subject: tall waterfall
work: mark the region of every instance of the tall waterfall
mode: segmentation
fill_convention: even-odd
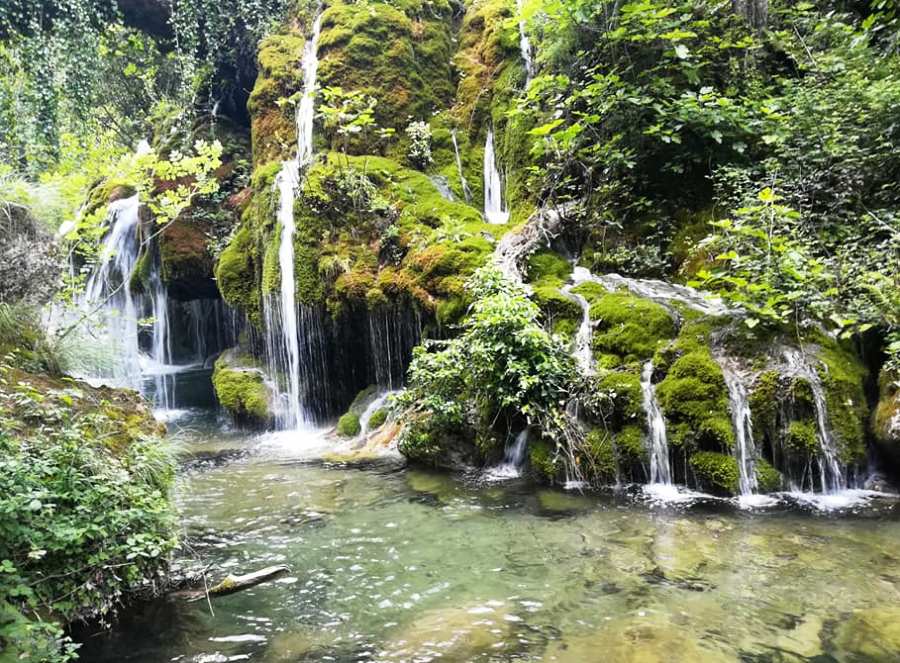
[[[492,224],[505,224],[509,218],[509,213],[504,205],[501,178],[497,167],[494,148],[493,131],[489,129],[487,135],[484,153],[484,215],[487,221]]]
[[[532,46],[526,32],[525,21],[519,20],[520,44],[520,49],[524,66],[526,71],[526,87],[530,82],[534,75],[533,51]],[[523,5],[523,0],[517,0],[517,10],[521,13]]]
[[[311,162],[313,155],[313,134],[316,84],[318,65],[317,48],[321,25],[321,11],[313,23],[312,33],[304,45],[303,60],[303,92],[296,114],[297,136],[297,151],[295,159],[284,162],[276,180],[279,196],[277,219],[281,229],[279,252],[280,284],[280,295],[277,302],[270,296],[264,304],[270,374],[283,378],[288,389],[283,399],[284,406],[278,414],[279,424],[286,428],[296,428],[306,421],[301,403],[300,372],[301,368],[294,267],[295,261],[293,238],[295,232],[294,209],[295,192],[300,182],[301,169]]]
[[[472,193],[464,174],[457,138],[456,130],[455,129],[451,131],[452,142],[454,147],[455,157],[459,178],[460,178],[461,186],[466,202],[472,202]]]
[[[655,388],[652,382],[654,366],[649,360],[643,367],[640,381],[643,399],[643,405],[646,415],[649,434],[650,480],[652,484],[672,485],[672,481],[670,472],[668,447],[665,423],[656,395]]]
[[[805,355],[799,350],[789,349],[784,352],[784,356],[789,368],[797,375],[805,379],[809,384],[812,392],[815,410],[817,430],[817,436],[820,447],[820,452],[817,459],[823,493],[834,493],[847,489],[848,483],[844,469],[838,458],[838,453],[832,433],[828,423],[828,414],[824,388],[820,377],[817,372],[808,362]]]
[[[752,425],[752,417],[746,388],[739,374],[724,361],[719,361],[729,394],[729,400],[735,438],[735,445],[734,452],[739,471],[739,486],[741,495],[746,496],[754,494],[758,488],[754,462],[755,454]]]

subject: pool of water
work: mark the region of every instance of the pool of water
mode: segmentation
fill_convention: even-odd
[[[350,467],[322,462],[320,436],[300,433],[253,437],[223,430],[202,409],[166,415],[188,457],[176,490],[187,545],[178,562],[187,567],[210,566],[210,580],[286,563],[292,572],[276,580],[208,603],[166,599],[126,611],[110,631],[84,638],[83,661],[459,661],[875,661],[844,651],[838,628],[857,610],[900,605],[900,516],[894,500],[879,500],[850,514],[817,515],[784,507],[758,513],[708,501],[661,507],[624,496],[585,495],[546,489],[520,481],[481,483],[466,478],[405,468],[392,460]]]

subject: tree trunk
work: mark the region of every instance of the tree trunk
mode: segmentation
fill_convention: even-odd
[[[761,30],[765,28],[767,24],[768,10],[768,0],[732,0],[732,7],[734,12],[744,17],[754,30]]]

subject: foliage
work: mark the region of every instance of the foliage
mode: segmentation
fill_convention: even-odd
[[[152,434],[158,427],[137,401],[68,380],[49,381],[46,377],[26,374],[0,360],[0,535],[0,627],[0,644],[35,660],[67,660],[71,649],[59,650],[63,642],[56,623],[89,617],[108,619],[127,595],[137,592],[151,593],[161,584],[169,552],[174,546],[174,520],[168,497],[175,467],[169,448]]]
[[[538,306],[530,300],[522,286],[508,280],[493,266],[479,268],[466,286],[474,302],[457,338],[447,341],[433,341],[415,350],[409,376],[409,387],[400,398],[401,405],[407,408],[413,422],[404,433],[400,448],[422,442],[416,438],[427,431],[428,444],[440,438],[441,431],[449,432],[470,427],[484,436],[489,436],[497,424],[509,430],[513,420],[520,418],[552,438],[566,428],[565,408],[575,384],[575,366],[565,347],[540,326]]]
[[[394,130],[390,128],[379,129],[375,117],[375,110],[378,100],[358,90],[345,90],[339,87],[328,87],[322,90],[323,103],[319,107],[319,112],[324,122],[325,129],[333,135],[333,148],[339,148],[340,152],[346,156],[350,151],[351,142],[355,139],[363,145],[369,145],[370,133],[377,133],[378,141],[387,141],[393,136]]]
[[[416,167],[420,169],[426,169],[433,161],[431,146],[431,141],[432,135],[430,125],[425,122],[419,121],[414,121],[407,126],[405,132],[409,140],[409,145],[407,151],[407,156],[410,162]]]

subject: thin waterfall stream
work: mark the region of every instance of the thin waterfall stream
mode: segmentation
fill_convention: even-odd
[[[668,443],[664,418],[656,396],[655,386],[652,381],[654,369],[652,361],[648,361],[643,366],[640,382],[643,400],[643,407],[647,418],[648,436],[648,449],[650,460],[650,484],[672,485],[669,457]]]
[[[503,197],[502,182],[496,161],[493,128],[487,132],[484,154],[484,217],[490,224],[506,224],[509,219],[509,212],[505,205]]]
[[[270,374],[286,381],[287,390],[282,396],[282,406],[277,414],[279,426],[290,430],[309,422],[301,401],[301,354],[297,311],[293,237],[295,232],[294,202],[302,171],[312,160],[314,152],[313,136],[318,59],[317,54],[322,14],[320,10],[314,21],[311,35],[304,45],[303,58],[303,93],[296,112],[297,150],[295,158],[284,162],[276,180],[279,197],[277,219],[281,229],[279,249],[280,288],[278,301],[274,301],[271,296],[267,298],[264,314],[265,318]]]
[[[754,461],[756,452],[754,443],[752,423],[752,415],[746,387],[739,373],[724,358],[719,361],[728,391],[730,408],[735,438],[734,453],[739,472],[739,487],[741,496],[746,497],[754,494],[759,490]]]
[[[466,178],[465,178],[458,142],[456,129],[451,130],[451,136],[454,149],[455,159],[461,186],[463,193],[466,202],[471,202],[473,197],[470,187]]]

